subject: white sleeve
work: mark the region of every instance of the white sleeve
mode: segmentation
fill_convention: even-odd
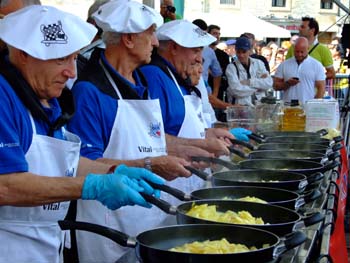
[[[229,64],[226,69],[226,76],[228,83],[228,92],[237,98],[241,98],[253,95],[254,94],[256,90],[255,89],[245,85],[242,85],[237,75],[236,67],[232,64]]]
[[[266,69],[262,61],[258,60],[255,61],[257,67],[256,72],[254,77],[250,79],[250,86],[253,87],[257,89],[266,90],[272,87],[273,83],[272,77],[271,77],[269,73]],[[267,75],[267,77],[265,78],[261,78],[262,75]]]

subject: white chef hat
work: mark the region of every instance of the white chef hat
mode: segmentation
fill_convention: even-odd
[[[157,31],[157,36],[159,41],[164,40],[172,40],[179,45],[187,48],[200,47],[207,46],[217,40],[216,38],[201,29],[197,26],[190,22],[186,20],[173,20],[162,25]]]
[[[0,22],[0,38],[6,43],[16,48],[24,51],[33,57],[44,60],[59,58],[67,56],[79,50],[90,43],[96,34],[97,30],[94,26],[86,22],[74,15],[60,10],[50,6],[36,5],[32,5],[5,16]]]
[[[163,20],[162,16],[158,12],[151,8],[145,5],[135,1],[116,0],[108,2],[100,7],[93,15],[93,19],[94,18],[97,25],[105,32],[132,33],[138,33],[142,32],[146,30],[154,24],[158,27],[163,24]]]

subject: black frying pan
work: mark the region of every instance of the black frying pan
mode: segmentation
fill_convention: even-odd
[[[263,143],[282,143],[291,142],[296,143],[315,144],[320,144],[326,146],[330,146],[338,142],[340,142],[344,139],[340,136],[336,137],[331,140],[323,138],[321,138],[318,136],[311,137],[309,136],[282,136],[268,137],[264,139],[260,137],[253,134],[247,136],[249,137],[249,138],[260,144]]]
[[[299,194],[295,192],[281,189],[249,186],[233,186],[219,187],[205,188],[193,191],[191,194],[187,194],[178,189],[165,185],[161,185],[150,183],[152,187],[162,190],[182,201],[189,201],[206,199],[223,200],[234,200],[246,197],[255,197],[267,202],[269,204],[282,206],[287,208],[296,210],[303,206],[304,204],[315,200],[323,194],[317,189],[313,189],[313,190],[303,194]]]
[[[280,171],[287,171],[301,173],[307,176],[307,177],[314,174],[319,173],[323,173],[328,171],[340,165],[339,161],[334,161],[327,164],[323,165],[319,163],[315,162],[301,160],[287,159],[282,160],[262,159],[257,159],[253,160],[246,160],[239,162],[239,168],[244,169],[262,169]]]
[[[229,171],[217,172],[210,175],[191,167],[187,167],[188,170],[207,181],[211,180],[213,185],[221,186],[236,185],[247,185],[262,186],[276,188],[281,188],[293,191],[303,192],[308,184],[312,184],[321,180],[324,176],[322,172],[315,172],[309,175],[296,171],[277,169],[263,169],[264,166],[260,166],[260,169],[255,166],[251,168],[247,168],[239,164],[249,161],[243,161],[236,164],[216,158],[210,157],[201,157],[197,156],[191,158],[195,161],[199,161],[217,164],[219,164],[229,169]],[[331,168],[335,165],[339,164],[339,161],[334,164],[328,164],[326,166],[316,163],[319,166],[314,166],[321,170]],[[297,182],[292,178],[300,178],[300,174],[303,174],[306,178],[306,182],[297,180]],[[274,163],[294,161],[296,160],[267,160]],[[248,160],[253,162],[262,160]],[[298,174],[298,177],[294,174]]]
[[[253,228],[232,225],[214,224],[181,225],[158,228],[143,232],[134,238],[116,230],[90,223],[69,221],[58,221],[58,223],[62,230],[80,230],[92,232],[106,237],[125,247],[136,248],[137,258],[143,263],[214,263],[251,262],[269,262],[277,259],[283,253],[305,242],[306,238],[305,233],[297,232],[290,236],[285,240],[280,238],[272,233]],[[225,238],[231,243],[239,243],[247,245],[248,247],[255,246],[260,249],[254,251],[242,253],[228,254],[205,254],[183,253],[169,251],[169,249],[178,246],[195,241],[218,240]],[[266,248],[261,248],[267,244]]]
[[[253,151],[246,153],[236,148],[230,146],[229,148],[231,153],[235,154],[244,159],[291,159],[311,161],[322,163],[326,162],[329,160],[334,160],[340,156],[339,152],[333,152],[325,155],[325,154],[317,152],[313,152],[302,150],[265,150]]]
[[[310,132],[294,131],[275,131],[258,133],[257,135],[262,138],[264,139],[264,138],[280,136],[287,136],[310,137],[314,137],[319,138],[323,136],[328,134],[328,131],[324,129],[314,132]]]
[[[319,175],[315,176],[310,176],[308,179],[304,174],[285,171],[262,170],[250,169],[238,169],[226,171],[221,172],[217,172],[210,175],[198,170],[191,167],[187,167],[192,173],[207,181],[211,181],[213,186],[247,186],[266,187],[273,188],[284,189],[301,193],[305,190],[307,186],[309,181],[314,177],[313,183],[324,178]]]
[[[325,154],[330,151],[334,152],[339,150],[342,149],[343,145],[339,143],[336,144],[331,147],[325,145],[313,143],[299,143],[291,141],[287,141],[280,143],[264,143],[256,145],[253,145],[249,143],[234,139],[231,139],[231,140],[233,144],[237,144],[245,147],[250,150],[254,151],[259,150],[301,150],[313,152],[319,152]]]
[[[222,200],[226,198],[233,200],[241,198],[248,196],[259,198],[263,200],[272,205],[282,206],[287,208],[296,210],[303,206],[304,204],[315,200],[323,195],[317,188],[307,193],[303,194],[299,194],[295,192],[281,189],[260,187],[246,186],[231,186],[229,187],[217,187],[200,189],[192,192],[191,195],[192,200],[213,199],[218,200]]]
[[[226,200],[200,200],[184,202],[176,207],[163,200],[157,198],[153,196],[143,195],[147,201],[155,205],[165,212],[172,215],[176,215],[177,223],[180,224],[205,224],[212,223],[216,224],[222,222],[218,222],[197,218],[185,214],[192,208],[193,205],[207,204],[216,206],[217,211],[221,212],[225,212],[229,210],[237,212],[242,210],[250,212],[255,217],[261,217],[265,223],[264,225],[249,225],[241,224],[221,223],[223,224],[249,226],[268,231],[280,236],[285,236],[285,235],[300,229],[305,226],[309,226],[324,220],[324,215],[318,212],[312,214],[308,216],[302,216],[292,210],[279,206],[249,202]]]

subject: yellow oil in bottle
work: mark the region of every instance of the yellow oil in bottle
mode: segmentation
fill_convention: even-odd
[[[281,128],[282,131],[303,131],[305,130],[306,116],[304,111],[302,107],[297,104],[296,106],[294,102],[294,105],[292,106],[285,107],[284,112],[282,119],[282,123]]]

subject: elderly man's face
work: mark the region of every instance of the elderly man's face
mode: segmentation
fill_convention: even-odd
[[[174,56],[173,62],[176,69],[179,74],[185,79],[189,76],[188,72],[198,63],[202,63],[202,47],[192,48],[187,48],[177,45],[177,48],[175,53],[173,53],[173,58]]]
[[[28,55],[23,62],[25,63],[22,69],[22,73],[37,95],[42,102],[54,98],[59,97],[68,79],[76,77],[76,60],[78,53],[74,53],[66,57],[55,59],[45,60],[40,60],[35,58]]]
[[[151,59],[152,52],[154,47],[158,47],[159,43],[155,33],[156,28],[155,26],[151,26],[150,28],[145,31],[141,33],[135,34],[137,36],[135,39],[134,44],[134,48],[130,50],[131,54],[135,56],[136,63],[140,63],[139,65],[147,64],[150,63]]]

